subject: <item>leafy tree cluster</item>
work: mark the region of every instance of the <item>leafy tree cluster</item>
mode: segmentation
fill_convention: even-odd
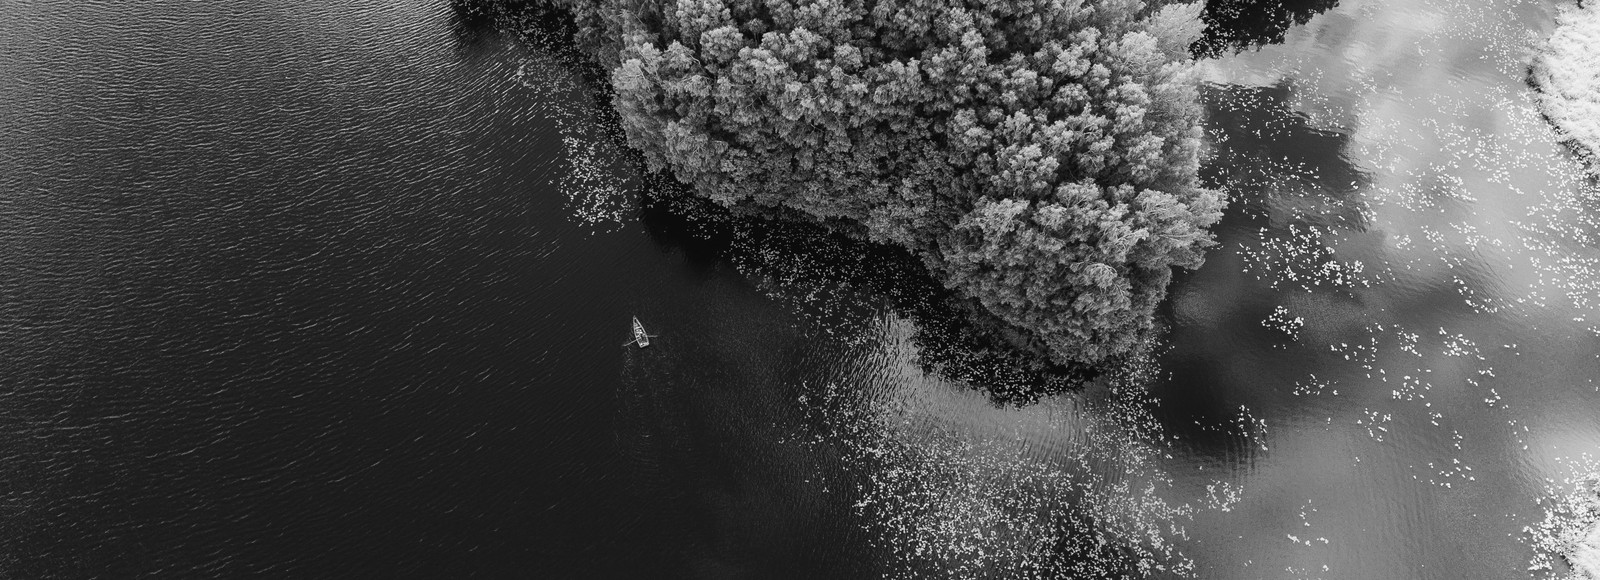
[[[982,312],[1004,336],[1067,365],[1093,365],[1130,351],[1141,340],[1175,267],[1198,267],[1223,203],[1220,193],[1199,186],[1200,116],[1189,51],[1201,26],[1198,4],[1149,6],[1138,0],[553,0],[572,14],[579,45],[611,72],[614,100],[628,138],[654,170],[668,170],[700,195],[732,208],[769,215],[802,216],[872,241],[897,244],[913,251],[942,283]]]

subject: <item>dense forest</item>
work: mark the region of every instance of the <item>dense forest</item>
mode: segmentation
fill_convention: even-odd
[[[653,170],[669,172],[700,195],[740,212],[810,220],[866,240],[903,246],[919,256],[929,271],[1013,343],[1072,367],[1094,366],[1131,351],[1142,339],[1175,267],[1198,267],[1224,202],[1221,193],[1200,186],[1197,177],[1203,135],[1190,53],[1203,25],[1198,4],[1147,5],[1137,0],[1072,1],[826,0],[801,2],[736,0],[544,0],[570,17],[576,45],[609,74],[616,108],[629,141]],[[469,12],[498,4],[481,0],[458,0]]]

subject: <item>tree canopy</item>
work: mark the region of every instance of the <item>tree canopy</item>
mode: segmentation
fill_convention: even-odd
[[[1064,364],[1093,365],[1131,350],[1147,327],[1175,267],[1198,267],[1224,201],[1218,192],[1198,186],[1201,119],[1189,50],[1201,27],[1198,4],[1147,5],[1137,0],[552,0],[572,13],[579,45],[608,70],[627,139],[654,170],[668,170],[702,196],[741,211],[802,216],[869,240],[900,245],[914,251],[941,282],[992,317],[1003,334]]]

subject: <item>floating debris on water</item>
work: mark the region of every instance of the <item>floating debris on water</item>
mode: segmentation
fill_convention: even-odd
[[[563,146],[562,160],[567,164],[566,171],[549,183],[566,198],[569,215],[579,223],[591,228],[590,235],[618,230],[639,207],[637,180],[632,174],[637,154],[625,146],[617,114],[609,106],[600,106],[584,81],[552,57],[542,55],[526,59],[516,72],[517,82],[540,95],[539,103],[547,105],[541,112],[554,121]]]
[[[1230,482],[1222,481],[1206,484],[1207,495],[1204,504],[1207,509],[1223,512],[1228,512],[1243,499],[1243,487]]]
[[[1294,382],[1293,394],[1298,396],[1303,395],[1321,395],[1325,393],[1332,395],[1338,395],[1338,390],[1334,388],[1335,382],[1317,378],[1315,374],[1311,374],[1308,380]]]
[[[1576,474],[1559,482],[1547,481],[1545,498],[1541,502],[1546,514],[1541,522],[1524,528],[1525,539],[1535,552],[1528,569],[1535,572],[1548,572],[1547,577],[1562,580],[1593,580],[1600,577],[1600,465],[1586,455],[1575,467]]]
[[[1269,451],[1266,441],[1267,427],[1265,420],[1256,418],[1251,414],[1247,406],[1240,404],[1238,413],[1234,419],[1234,424],[1240,431],[1241,435],[1247,439],[1253,446],[1257,447],[1262,451]]]
[[[1144,578],[1156,573],[1193,578],[1194,564],[1179,548],[1188,539],[1184,525],[1196,511],[1189,504],[1168,502],[1172,479],[1157,466],[1157,459],[1168,456],[1170,444],[1150,410],[1155,403],[1144,387],[1157,370],[1146,356],[1115,372],[1093,395],[1086,393],[1039,403],[1068,405],[1075,424],[1058,424],[1054,430],[1066,440],[1046,445],[1053,451],[1041,457],[1022,436],[976,436],[926,400],[926,389],[955,388],[941,382],[909,384],[897,395],[867,404],[833,383],[804,398],[807,414],[821,432],[793,439],[839,450],[857,472],[854,507],[875,534],[874,545],[892,557],[891,577],[914,578],[929,569],[944,577],[1067,578]],[[1223,482],[1210,488],[1205,508],[1226,510],[1242,498],[1242,489]]]
[[[1392,420],[1392,415],[1388,413],[1382,413],[1366,407],[1363,411],[1363,418],[1356,421],[1357,425],[1364,426],[1369,437],[1378,442],[1383,442],[1389,430],[1386,425]]]
[[[1287,307],[1280,305],[1275,307],[1274,312],[1261,322],[1263,326],[1280,330],[1289,336],[1290,340],[1295,341],[1299,340],[1299,331],[1304,325],[1304,318],[1296,316],[1292,317]]]

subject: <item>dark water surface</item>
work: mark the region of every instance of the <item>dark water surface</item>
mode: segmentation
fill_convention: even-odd
[[[616,550],[654,524],[607,458],[617,455],[618,320],[690,293],[695,282],[638,233],[591,239],[569,223],[562,202],[545,191],[565,152],[554,124],[515,76],[524,52],[505,39],[478,35],[454,22],[443,2],[215,3],[10,2],[0,23],[0,126],[0,244],[1,486],[0,574],[11,578],[236,575],[392,576],[526,575],[548,564],[588,563],[597,572],[643,566],[656,554]]]
[[[1180,278],[1165,309],[1171,326],[1154,357],[1080,393],[1010,408],[917,365],[917,324],[858,281],[816,274],[853,254],[848,245],[777,242],[747,233],[707,243],[635,210],[637,181],[580,80],[548,55],[453,16],[441,0],[313,6],[300,3],[8,2],[0,33],[0,576],[18,578],[165,576],[679,578],[934,577],[1098,577],[1120,571],[1213,578],[1521,578],[1535,554],[1524,531],[1600,447],[1596,304],[1600,304],[1599,197],[1539,117],[1521,80],[1529,49],[1549,29],[1555,6],[1520,0],[1345,2],[1285,33],[1285,43],[1204,64],[1215,156],[1206,173],[1235,193],[1207,267]],[[648,350],[621,347],[631,314],[660,336]]]

